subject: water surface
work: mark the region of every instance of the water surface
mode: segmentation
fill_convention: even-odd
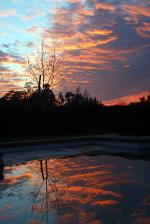
[[[150,178],[149,174],[150,168],[150,162],[143,160],[133,160],[119,157],[102,155],[89,156],[89,155],[68,156],[64,157],[59,156],[51,158],[47,154],[44,159],[34,160],[22,163],[13,162],[13,164],[3,166],[3,161],[1,157],[0,180],[0,224],[45,224],[49,223],[54,224],[137,224],[150,224]]]

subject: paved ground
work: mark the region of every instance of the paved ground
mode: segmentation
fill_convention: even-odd
[[[13,147],[17,146],[32,145],[46,144],[53,143],[57,144],[58,143],[70,142],[83,141],[101,141],[118,142],[131,143],[148,144],[149,146],[150,142],[150,136],[121,136],[117,135],[113,134],[115,135],[92,135],[84,136],[70,137],[52,138],[31,139],[27,140],[10,141],[0,142],[0,148]]]

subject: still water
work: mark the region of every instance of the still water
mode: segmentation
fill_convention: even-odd
[[[45,158],[23,162],[3,165],[3,158],[1,158],[0,163],[0,224],[57,224],[143,224],[150,224],[150,162],[143,160],[133,160],[119,157],[102,155],[88,155],[66,156],[65,157],[59,156],[51,158],[47,155]]]

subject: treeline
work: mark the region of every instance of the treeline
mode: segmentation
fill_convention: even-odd
[[[82,94],[78,88],[75,93],[71,92],[67,92],[66,94],[59,93],[57,98],[47,84],[41,91],[33,91],[29,86],[23,91],[17,91],[11,90],[2,97],[0,99],[0,118],[1,122],[0,135],[2,139],[13,138],[44,137],[74,135],[99,134],[107,134],[116,133],[124,135],[150,135],[150,96],[142,98],[139,102],[128,105],[106,106],[104,105],[95,98],[90,97],[87,91]]]

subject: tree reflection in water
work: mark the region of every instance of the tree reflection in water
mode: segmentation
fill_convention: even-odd
[[[64,191],[58,189],[58,185],[60,185],[60,181],[59,176],[58,178],[54,169],[49,166],[49,162],[51,161],[45,160],[41,160],[37,162],[39,162],[40,174],[40,178],[41,182],[35,186],[31,193],[32,199],[31,201],[32,205],[31,204],[32,209],[32,213],[37,212],[42,213],[42,217],[44,218],[45,216],[45,220],[46,224],[49,223],[49,213],[51,210],[56,211],[58,215],[60,206],[61,205],[63,204],[63,199]]]

